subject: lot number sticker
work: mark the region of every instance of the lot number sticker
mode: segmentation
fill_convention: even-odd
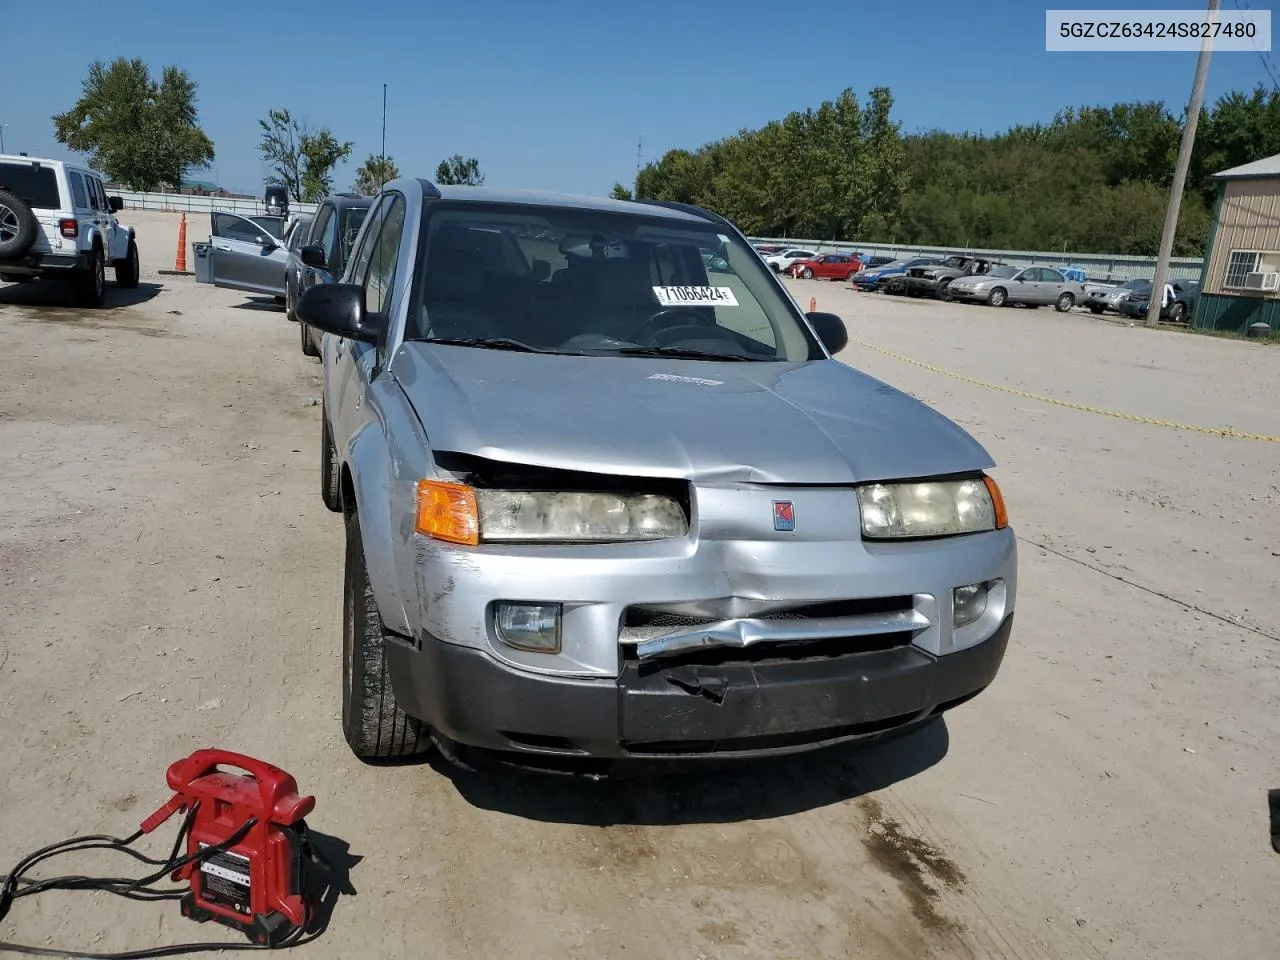
[[[722,306],[739,306],[738,302],[731,287],[691,286],[654,286],[653,290],[659,303],[666,307],[701,305]]]

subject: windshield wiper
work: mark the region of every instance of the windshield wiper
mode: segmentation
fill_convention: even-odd
[[[424,342],[451,345],[458,345],[492,349],[539,353],[554,353],[555,351],[547,350],[507,337],[491,338],[477,337],[473,338],[459,337],[433,337],[424,339]]]
[[[740,354],[729,354],[672,346],[654,346],[650,347],[622,347],[616,351],[619,355],[630,356],[671,357],[675,358],[698,359],[737,362],[760,362],[768,359],[762,357],[758,358]]]

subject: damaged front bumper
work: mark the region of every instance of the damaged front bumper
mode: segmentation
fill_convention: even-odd
[[[789,753],[879,736],[911,727],[976,695],[992,682],[1003,658],[1014,619],[1010,613],[986,641],[939,658],[911,644],[842,658],[732,660],[717,664],[627,661],[618,679],[561,678],[533,674],[507,666],[480,651],[426,637],[417,649],[396,644],[388,649],[399,702],[406,711],[425,720],[442,738],[457,744],[521,756],[520,762],[536,765],[538,757],[626,760],[725,759]]]

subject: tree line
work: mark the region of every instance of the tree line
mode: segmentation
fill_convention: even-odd
[[[1048,123],[1017,126],[991,136],[935,130],[906,134],[892,117],[891,90],[879,86],[862,102],[848,89],[835,99],[691,150],[673,149],[641,169],[633,186],[636,197],[693,203],[724,215],[750,235],[981,248],[1156,255],[1183,123],[1161,102],[1135,102],[1064,109]],[[1280,152],[1280,92],[1260,86],[1250,93],[1231,91],[1201,113],[1174,249],[1175,255],[1201,255],[1207,238],[1215,192],[1210,174]],[[612,195],[625,198],[632,191],[617,183]]]
[[[214,144],[198,125],[197,84],[183,68],[167,65],[156,82],[144,60],[119,58],[109,64],[98,60],[91,64],[79,99],[69,110],[53,117],[56,139],[73,150],[87,154],[91,166],[112,180],[139,191],[152,191],[164,187],[179,191],[190,170],[207,168],[215,158]],[[328,126],[317,126],[283,108],[273,108],[259,122],[258,153],[266,168],[266,184],[285,186],[294,202],[317,202],[334,191],[334,167],[350,157],[355,144],[338,138]],[[356,171],[351,190],[366,196],[377,192],[383,184],[400,176],[398,167],[390,156],[371,153]],[[481,185],[485,178],[476,159],[455,154],[440,162],[435,177],[437,183]]]

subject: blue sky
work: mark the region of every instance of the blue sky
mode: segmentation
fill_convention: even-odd
[[[74,103],[91,60],[143,57],[157,74],[166,63],[184,66],[199,83],[200,121],[218,151],[215,168],[192,177],[218,181],[232,190],[261,194],[264,169],[256,153],[257,121],[271,107],[285,107],[355,143],[352,161],[337,170],[335,187],[348,189],[359,161],[379,149],[382,84],[388,83],[387,150],[406,174],[430,176],[441,159],[455,152],[478,157],[490,185],[598,194],[634,177],[639,137],[646,161],[673,147],[691,147],[835,97],[846,86],[863,96],[874,85],[892,88],[896,117],[907,132],[930,128],[995,132],[1017,123],[1048,121],[1062,106],[1157,98],[1179,111],[1189,96],[1195,53],[1049,53],[1044,50],[1045,8],[1097,8],[1116,4],[990,0],[964,6],[952,0],[916,0],[908,4],[789,3],[784,0],[648,0],[644,3],[572,0],[487,0],[474,4],[397,0],[369,4],[330,0],[283,4],[223,0],[213,3],[144,2],[67,0],[53,7],[19,0],[0,0],[6,45],[0,116],[7,150],[65,157],[49,118]],[[1271,82],[1257,54],[1215,52],[1207,97]],[[1198,5],[1128,0],[1128,9]],[[1247,0],[1254,9],[1270,8],[1268,0]]]

